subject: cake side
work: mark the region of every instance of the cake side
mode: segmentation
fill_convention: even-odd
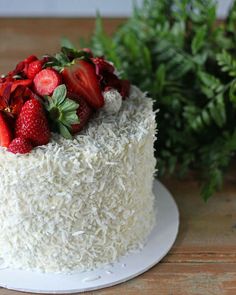
[[[7,266],[26,269],[35,269],[48,272],[92,269],[103,264],[113,262],[129,251],[142,245],[154,225],[154,213],[152,187],[153,176],[155,169],[155,161],[153,149],[153,145],[155,138],[155,115],[152,109],[152,100],[140,92],[136,87],[132,87],[130,98],[124,101],[120,110],[117,114],[105,114],[102,110],[95,115],[86,128],[72,140],[67,140],[58,135],[54,134],[49,144],[37,147],[28,154],[24,155],[15,155],[7,152],[4,148],[0,148],[0,169],[1,173],[0,194],[0,253]]]

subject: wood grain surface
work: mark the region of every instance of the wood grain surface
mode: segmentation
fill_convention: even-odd
[[[195,178],[191,176],[183,180],[172,179],[162,179],[163,182],[173,195],[180,209],[180,231],[176,242],[170,252],[160,263],[144,274],[126,283],[102,290],[85,293],[92,295],[177,295],[236,295],[236,186],[235,165],[233,165],[232,170],[227,176],[223,189],[219,192],[206,204],[200,199],[199,186]],[[66,36],[76,43],[80,37],[89,38],[94,26],[94,19],[0,19],[0,72],[3,73],[8,71],[20,60],[32,53],[36,54],[53,53],[59,48],[59,40],[61,36]],[[121,19],[105,19],[106,31],[110,34],[125,20]],[[12,295],[18,293],[1,288],[0,295]]]

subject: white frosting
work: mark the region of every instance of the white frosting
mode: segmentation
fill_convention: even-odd
[[[109,114],[113,114],[117,113],[120,109],[122,105],[122,97],[119,92],[115,89],[113,89],[103,92],[104,102],[104,106],[101,110],[106,112]]]
[[[152,101],[133,86],[130,97],[124,101],[120,111],[112,116],[101,111],[91,120],[87,128],[73,140],[67,140],[55,134],[48,145],[35,148],[31,153],[24,155],[17,155],[7,152],[4,148],[0,148],[0,253],[6,265],[17,268],[32,269],[49,272],[81,270],[88,270],[106,263],[111,263],[126,253],[141,246],[152,229],[154,222],[154,215],[152,186],[153,176],[155,169],[155,159],[153,153],[153,144],[155,137],[155,115],[152,109]]]

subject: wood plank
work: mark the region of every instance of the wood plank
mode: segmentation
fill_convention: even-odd
[[[231,174],[230,174],[223,189],[214,196],[206,203],[200,198],[200,190],[196,180],[189,178],[181,181],[174,178],[162,180],[175,197],[177,203],[180,211],[180,230],[178,238],[170,253],[171,254],[166,261],[181,261],[185,262],[190,261],[198,262],[203,261],[211,261],[213,260],[223,262],[236,262],[236,204],[235,200],[236,188],[236,181],[231,179]]]
[[[229,264],[193,263],[189,264],[183,263],[177,263],[169,264],[161,263],[146,273],[133,280],[127,282],[113,287],[97,291],[89,292],[84,294],[97,295],[156,295],[158,294],[163,295],[236,295],[236,264]],[[0,289],[0,295],[15,295],[17,292],[4,289]]]

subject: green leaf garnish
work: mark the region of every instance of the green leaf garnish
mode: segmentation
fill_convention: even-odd
[[[60,134],[64,137],[68,139],[72,139],[71,130],[71,125],[80,123],[79,118],[77,114],[77,109],[79,108],[79,104],[72,100],[67,97],[67,91],[66,86],[63,84],[57,87],[54,91],[51,97],[49,96],[45,96],[45,107],[48,112],[50,120],[52,124]]]
[[[66,67],[68,67],[75,63],[75,59],[83,59],[91,63],[90,56],[91,55],[87,52],[82,50],[78,50],[74,48],[68,47],[63,47],[65,46],[61,47],[61,52],[58,53],[54,56],[47,56],[48,60],[44,65],[44,68],[51,67],[55,69],[56,71],[60,72]]]

